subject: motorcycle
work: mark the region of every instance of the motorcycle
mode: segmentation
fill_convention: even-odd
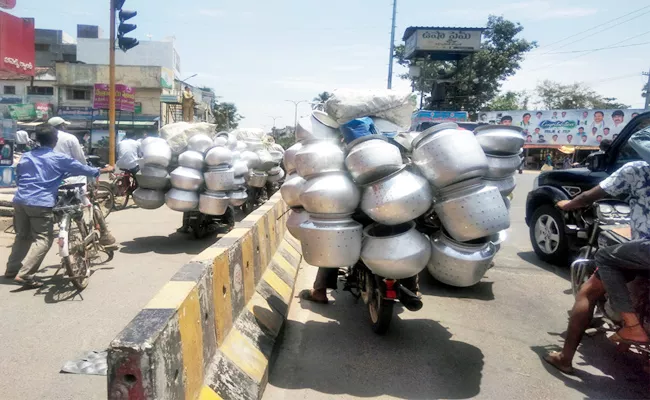
[[[594,258],[600,248],[624,243],[630,240],[630,228],[629,224],[630,208],[625,202],[614,200],[601,200],[586,209],[571,212],[575,222],[580,224],[578,235],[588,240],[587,245],[581,248],[576,259],[571,265],[571,284],[574,297],[582,286],[596,270]],[[634,307],[645,330],[650,336],[650,279],[638,275],[636,278],[628,283]],[[617,330],[622,327],[622,320],[620,314],[611,307],[607,295],[597,301],[594,317],[603,319],[610,327],[600,328],[604,331]],[[646,347],[630,346],[643,353],[650,357],[650,352]]]

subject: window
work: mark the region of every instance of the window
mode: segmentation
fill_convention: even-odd
[[[27,89],[27,94],[30,95],[38,95],[49,96],[53,96],[53,87],[46,87],[32,86],[28,86]]]
[[[48,44],[41,44],[37,43],[36,45],[35,43],[35,51],[49,52],[50,50],[50,45]]]
[[[5,85],[3,91],[4,89],[3,93],[6,95],[15,95],[16,93],[16,87],[14,86],[9,86]]]
[[[66,92],[66,96],[67,100],[90,100],[91,98],[91,91],[88,89],[67,89]]]
[[[63,54],[62,59],[65,62],[76,62],[76,55],[74,54]]]

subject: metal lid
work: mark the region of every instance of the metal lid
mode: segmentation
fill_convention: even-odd
[[[382,140],[386,142],[388,142],[387,138],[381,135],[375,134],[372,134],[364,136],[355,139],[350,142],[346,145],[346,150],[349,151],[355,146],[366,141],[371,140]]]

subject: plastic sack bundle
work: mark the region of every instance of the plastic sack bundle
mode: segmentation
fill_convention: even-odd
[[[183,152],[187,148],[188,139],[197,134],[204,134],[212,138],[216,135],[216,125],[204,122],[196,123],[178,122],[163,126],[160,130],[160,137],[166,140],[172,150],[173,154],[177,155]]]
[[[648,163],[650,163],[650,126],[637,132],[630,137],[628,141],[629,145],[637,152],[642,159]]]
[[[372,119],[368,117],[354,119],[340,126],[339,129],[344,139],[345,143],[349,143],[356,139],[361,137],[366,136],[377,133]]]
[[[236,128],[231,133],[235,135],[238,140],[251,141],[262,141],[263,137],[266,135],[263,129],[255,128]]]
[[[369,90],[365,91],[346,89],[338,89],[333,92],[333,96],[325,102],[325,111],[340,124],[345,124],[353,119],[371,116],[385,119],[401,127],[409,127],[411,123],[411,117],[416,107],[416,101],[411,92],[385,89],[381,90]]]

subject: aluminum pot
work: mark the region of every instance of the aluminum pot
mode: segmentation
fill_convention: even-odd
[[[303,178],[298,175],[294,173],[294,174],[289,175],[280,189],[281,195],[283,199],[288,206],[292,208],[297,207],[302,207],[302,203],[300,201],[300,195],[303,189],[306,182]]]
[[[316,267],[337,268],[354,265],[360,258],[362,239],[362,225],[351,219],[348,214],[310,214],[309,219],[300,225],[300,237],[303,256],[306,262]]]
[[[442,123],[424,131],[413,140],[413,162],[434,187],[443,188],[449,185],[476,177],[481,177],[488,171],[487,159],[481,147],[471,131],[457,129],[458,125],[454,123]]]
[[[300,141],[318,139],[326,139],[324,140],[335,139],[338,137],[339,133],[338,129],[325,125],[312,116],[303,117],[298,120],[298,125],[296,129],[296,140]]]
[[[299,196],[299,200],[302,205],[309,213],[326,214],[350,214],[354,212],[359,204],[361,194],[359,190],[346,173],[340,172],[332,172],[312,177],[306,181]]]
[[[411,172],[404,166],[397,171],[385,177],[370,183],[364,187],[360,206],[363,212],[375,221],[385,225],[398,225],[414,219],[425,213],[431,207],[432,199],[431,189],[426,179]]]
[[[195,169],[179,166],[170,173],[170,177],[171,183],[173,188],[182,190],[191,191],[198,191],[202,184],[204,180],[201,171]]]
[[[269,150],[269,152],[272,158],[277,165],[280,165],[283,159],[283,152],[282,152],[278,150]]]
[[[144,209],[156,209],[162,206],[165,202],[165,192],[161,190],[155,190],[147,189],[140,187],[133,192],[133,198],[137,206]]]
[[[238,140],[236,145],[235,150],[241,152],[246,151],[247,147],[245,143],[242,141]]]
[[[219,216],[225,214],[227,209],[230,204],[230,198],[226,192],[222,192],[212,191],[207,190],[199,195],[199,211],[204,214],[210,215],[214,215]]]
[[[196,151],[202,154],[205,154],[207,150],[213,147],[213,140],[208,136],[204,134],[196,134],[188,139],[188,143],[187,147],[189,151],[190,150]]]
[[[237,139],[235,135],[227,132],[226,131],[222,131],[218,133],[217,133],[215,137],[215,141],[218,137],[219,138],[227,140],[225,146],[230,149],[233,150],[237,148],[237,143],[238,143]]]
[[[170,181],[170,177],[166,169],[153,165],[144,165],[135,177],[140,188],[155,190],[165,190],[169,185]]]
[[[233,163],[234,176],[243,176],[248,173],[248,164],[243,160],[238,160]]]
[[[303,145],[300,141],[287,149],[284,153],[283,158],[284,166],[288,173],[290,173],[296,170],[295,165],[295,157],[296,153],[302,149]]]
[[[271,175],[271,171],[269,171],[268,176],[268,182],[270,182],[275,183],[281,181],[285,176],[285,172],[279,167],[275,167],[271,170],[277,168],[279,169],[278,173],[272,174]]]
[[[306,179],[312,176],[323,173],[345,171],[344,158],[344,154],[334,141],[315,140],[305,141],[301,150],[296,153],[295,158],[295,167],[299,175]]]
[[[141,149],[143,149],[148,145],[153,142],[157,141],[161,141],[166,143],[165,139],[158,137],[153,136],[149,136],[145,138],[144,138],[141,143]]]
[[[198,170],[203,170],[203,154],[196,151],[191,150],[187,150],[179,155],[178,160],[178,164],[181,166]]]
[[[515,175],[511,175],[501,179],[483,179],[484,184],[487,186],[491,186],[496,187],[499,191],[502,197],[504,198],[513,192],[516,186],[516,180]]]
[[[519,167],[522,161],[522,160],[519,154],[504,156],[492,155],[486,154],[488,165],[488,169],[484,177],[488,179],[498,179],[505,178],[512,175]]]
[[[474,243],[461,243],[450,238],[441,231],[437,231],[432,237],[432,255],[427,265],[427,269],[434,278],[446,284],[459,287],[467,287],[477,284],[483,277],[485,273],[490,267],[492,260],[496,253],[496,247],[490,242],[485,240]]]
[[[268,173],[261,171],[251,170],[245,177],[245,182],[251,187],[260,188],[264,187],[266,183],[268,178]]]
[[[165,140],[154,140],[150,142],[146,146],[142,148],[143,158],[145,165],[156,165],[165,168],[169,166],[172,156],[172,152],[170,147]]]
[[[238,187],[240,186],[244,186],[246,182],[245,180],[245,176],[235,176],[233,180],[233,184],[232,188]]]
[[[434,201],[434,210],[438,216],[449,235],[454,239],[461,242],[465,242],[488,236],[508,228],[510,224],[509,213],[498,190],[494,187],[484,185],[479,179],[468,182],[463,182],[444,189]]]
[[[221,165],[232,165],[233,159],[232,151],[225,147],[214,147],[207,151],[205,158],[206,165],[213,167]]]
[[[246,150],[241,152],[241,157],[240,155],[241,160],[247,163],[248,169],[256,169],[260,164],[260,157],[254,152]]]
[[[302,207],[298,207],[292,209],[289,213],[286,224],[287,229],[296,239],[301,240],[301,229],[300,225],[305,222],[309,219],[309,214]]]
[[[256,169],[263,171],[268,171],[273,168],[279,165],[279,162],[275,161],[268,150],[263,149],[255,151],[260,160],[260,163]]]
[[[397,147],[389,143],[385,137],[377,135],[371,135],[358,138],[350,142],[347,146],[348,153],[345,159],[345,165],[355,182],[362,185],[376,180],[397,171],[403,165],[401,153]]]
[[[509,210],[511,206],[511,202],[510,198],[506,197],[503,197],[503,200],[507,209]]]
[[[234,184],[234,168],[226,166],[222,166],[220,167],[212,167],[207,170],[203,175],[206,183],[206,188],[211,191],[219,191],[221,192],[230,190]]]
[[[199,202],[199,194],[195,191],[189,191],[172,188],[165,195],[165,202],[168,207],[173,210],[183,212],[191,211],[195,210],[198,206]]]
[[[372,272],[379,276],[390,279],[402,279],[415,276],[425,268],[431,256],[431,244],[428,238],[415,229],[415,223],[411,221],[403,224],[392,226],[373,224],[365,228],[361,253],[361,259]]]
[[[245,188],[240,188],[236,190],[229,193],[230,200],[230,204],[233,206],[237,207],[241,206],[245,203],[248,198],[247,192]]]
[[[227,143],[227,139],[223,137],[215,136],[214,141],[213,139],[213,144],[215,147],[222,146],[220,147],[225,147]]]
[[[485,153],[496,155],[513,155],[519,153],[524,144],[524,139],[523,130],[521,127],[501,125],[485,125],[477,127],[474,131],[478,142],[483,149]]]

